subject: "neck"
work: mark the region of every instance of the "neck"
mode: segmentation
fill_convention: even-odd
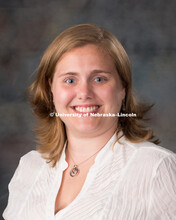
[[[73,158],[74,158],[75,162],[79,162],[84,160],[85,159],[86,159],[103,148],[115,132],[116,130],[116,128],[112,128],[103,133],[98,134],[89,136],[79,136],[70,132],[67,129],[67,138],[68,142],[66,154],[67,154],[67,158],[71,158],[69,156],[70,153]]]

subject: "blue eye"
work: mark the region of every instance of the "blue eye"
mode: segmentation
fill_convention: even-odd
[[[96,77],[95,80],[97,82],[101,82],[106,80],[102,77]]]
[[[64,81],[69,84],[70,84],[74,83],[74,79],[70,78]]]

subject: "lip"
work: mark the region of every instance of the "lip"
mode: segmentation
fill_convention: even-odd
[[[89,113],[87,114],[91,113],[94,113],[98,112],[99,108],[100,110],[101,105],[93,104],[85,104],[83,105],[76,105],[71,107],[75,112],[80,114],[84,114]],[[79,109],[83,110],[81,111],[77,110]],[[85,109],[86,108],[91,108],[89,109]],[[93,108],[92,110],[90,109]],[[84,108],[84,111],[83,109]]]

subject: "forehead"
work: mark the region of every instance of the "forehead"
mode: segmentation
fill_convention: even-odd
[[[90,44],[86,44],[86,45],[79,47],[74,48],[70,50],[63,54],[57,63],[56,66],[55,70],[63,68],[69,68],[73,67],[77,65],[82,66],[87,65],[92,66],[92,68],[97,65],[98,66],[99,65],[108,67],[115,68],[115,66],[113,60],[107,51],[102,47],[98,45]]]

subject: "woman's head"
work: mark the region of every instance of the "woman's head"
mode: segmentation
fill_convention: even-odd
[[[89,137],[98,136],[107,132],[114,133],[117,128],[118,122],[118,117],[95,117],[95,115],[114,114],[120,112],[122,101],[125,97],[125,89],[123,86],[112,59],[107,52],[103,50],[96,45],[92,44],[88,44],[83,46],[75,48],[65,53],[56,65],[53,79],[51,85],[51,90],[56,111],[61,114],[73,115],[77,114],[82,117],[61,117],[61,120],[64,122],[67,132],[71,132],[80,137]]]
[[[121,98],[120,109],[123,99],[123,111],[130,113],[137,113],[137,118],[119,118],[118,131],[122,130],[125,136],[133,141],[138,141],[151,138],[152,136],[151,132],[144,130],[142,125],[138,122],[143,119],[143,115],[149,108],[143,105],[137,103],[132,92],[132,86],[131,67],[128,56],[120,43],[115,36],[103,28],[92,24],[83,24],[81,25],[77,25],[68,29],[63,32],[53,41],[45,52],[38,68],[37,76],[34,82],[30,87],[31,101],[34,107],[34,113],[41,121],[37,129],[39,141],[39,149],[41,153],[49,153],[49,159],[55,163],[59,156],[66,138],[64,123],[59,118],[55,117],[51,118],[50,115],[54,108],[53,99],[53,81],[57,67],[61,63],[65,56],[79,48],[85,48],[91,45],[101,53],[107,56],[111,60],[120,80],[124,92]]]
[[[50,88],[48,82],[49,78],[52,81],[54,74],[56,65],[59,61],[62,56],[67,52],[75,48],[83,46],[87,44],[92,44],[96,45],[106,51],[111,57],[115,65],[124,87],[128,90],[128,87],[131,88],[131,68],[129,60],[127,55],[124,49],[120,43],[116,38],[116,37],[106,30],[96,25],[90,24],[81,24],[83,25],[78,25],[70,28],[61,33],[50,45],[44,54],[38,69],[38,85],[40,84],[42,85],[41,90],[41,97],[45,98],[47,102],[47,106],[49,102],[49,96],[48,96]],[[128,94],[128,91],[125,92]]]

